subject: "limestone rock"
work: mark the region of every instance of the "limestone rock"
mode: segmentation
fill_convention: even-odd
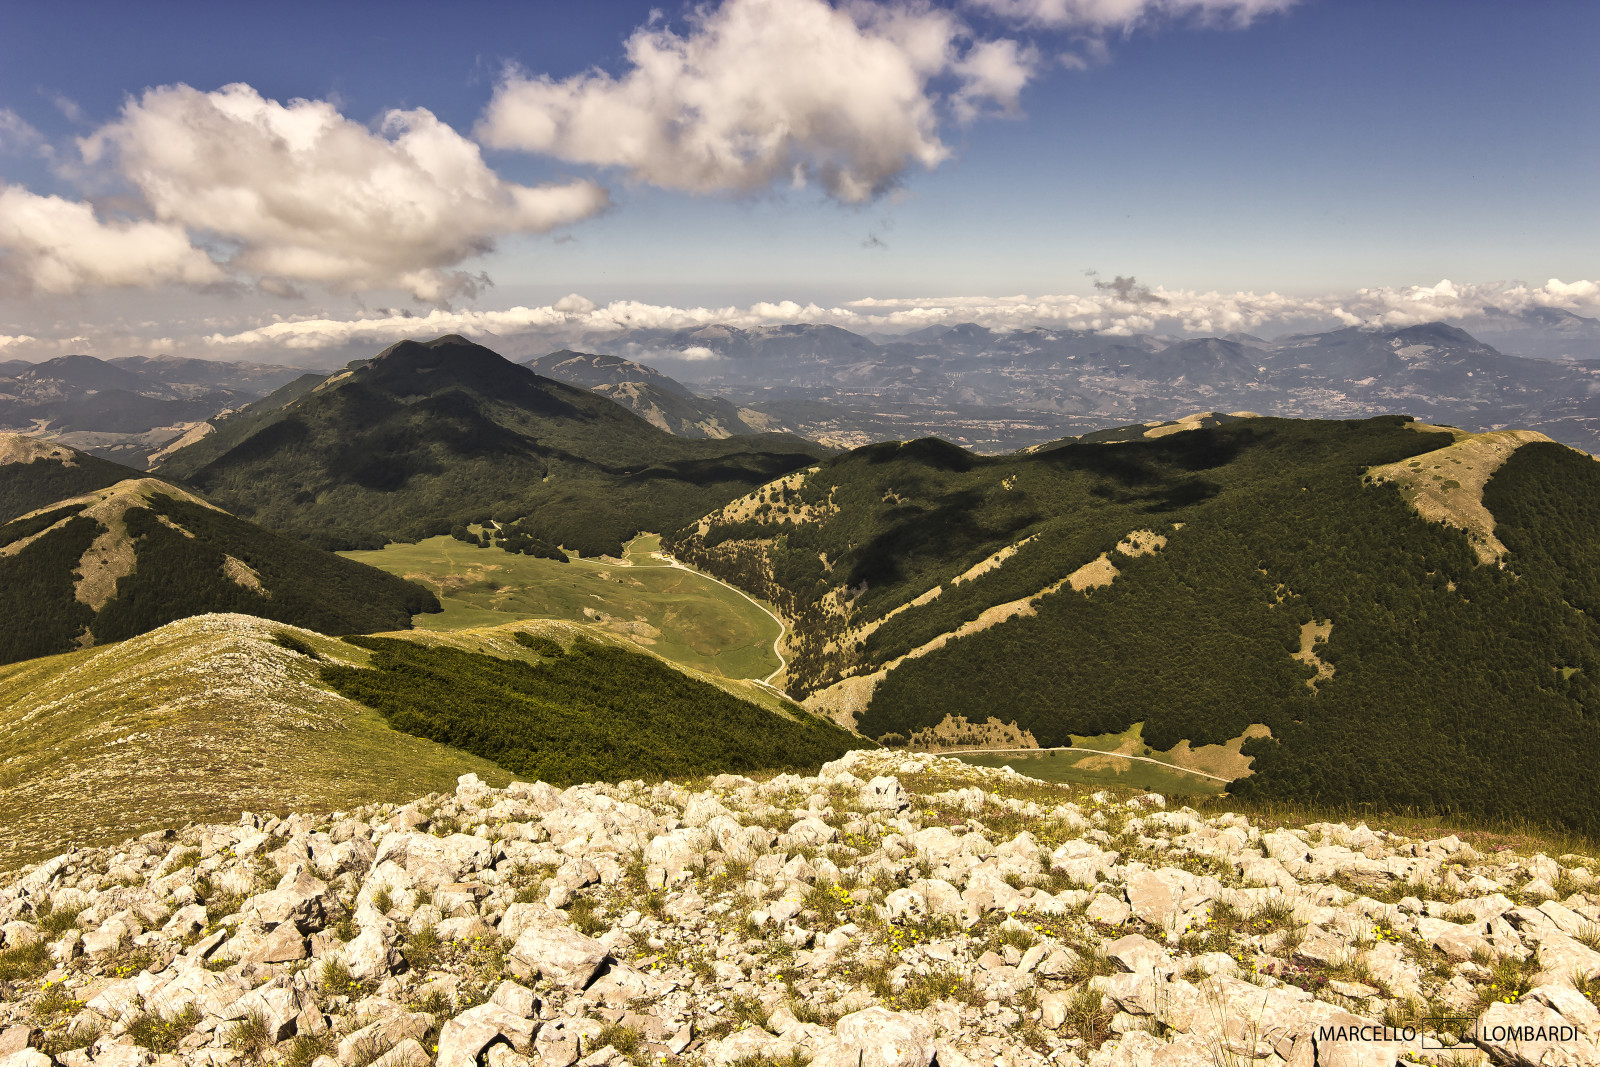
[[[537,974],[568,988],[582,989],[587,986],[607,957],[605,947],[595,940],[569,928],[532,927],[524,931],[511,950],[509,959],[512,970],[521,976]]]

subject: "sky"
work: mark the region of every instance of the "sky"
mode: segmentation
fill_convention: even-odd
[[[601,335],[628,326],[817,321],[890,332],[942,322],[1267,333],[1302,324],[1392,324],[1542,306],[1600,315],[1600,4],[1582,0],[715,0],[699,4],[472,2],[447,7],[400,1],[372,4],[59,3],[6,5],[0,25],[0,359],[162,353],[300,363],[450,330],[501,340]]]

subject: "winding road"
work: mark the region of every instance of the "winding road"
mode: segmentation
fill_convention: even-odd
[[[771,680],[784,672],[787,662],[781,651],[780,645],[787,633],[787,625],[782,618],[744,591],[733,585],[656,551],[652,555],[656,558],[663,560],[668,566],[684,570],[719,584],[738,594],[775,621],[779,627],[779,634],[773,643],[773,651],[781,666],[764,678],[750,680],[782,694],[782,690],[772,684]]]
[[[772,646],[773,652],[779,663],[779,667],[764,678],[749,679],[789,699],[786,693],[771,682],[786,670],[787,662],[781,650],[781,645],[788,631],[787,623],[773,611],[741,589],[727,582],[685,564],[657,549],[649,553],[650,558],[661,561],[660,566],[679,569],[720,585],[739,595],[773,620],[779,626],[779,633]],[[631,552],[633,541],[624,548],[625,556],[619,565],[629,567],[644,567],[649,566],[635,563]],[[603,566],[616,567],[619,563],[610,563]]]

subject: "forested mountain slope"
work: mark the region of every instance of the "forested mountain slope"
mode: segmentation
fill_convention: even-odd
[[[593,393],[545,378],[461,337],[446,336],[424,344],[407,340],[295,397],[268,397],[261,412],[250,409],[220,422],[214,434],[170,454],[158,469],[162,476],[193,486],[240,515],[331,548],[363,548],[447,532],[456,524],[527,517],[524,524],[542,539],[589,555],[617,551],[637,531],[672,528],[779,475],[815,461],[824,451],[796,438],[778,435],[695,441],[673,436]]]
[[[440,610],[437,599],[426,589],[372,567],[340,557],[243,521],[172,485],[59,446],[3,438],[0,448],[36,456],[31,462],[0,463],[0,500],[34,502],[49,489],[66,492],[52,502],[15,516],[16,504],[0,516],[0,664],[135,636],[177,619],[208,612],[236,611],[334,633],[405,629],[416,612]],[[108,483],[83,492],[83,486],[108,479]]]
[[[699,396],[685,386],[651,368],[615,356],[562,350],[524,363],[541,375],[591,390],[614,401],[659,428],[679,436],[695,438],[719,438],[759,432],[744,421],[740,409],[727,399]]]
[[[1442,808],[1599,828],[1600,694],[1600,463],[1535,434],[1470,436],[1389,416],[1345,423],[1252,418],[1118,444],[1072,443],[1027,454],[983,459],[936,440],[872,445],[771,485],[676,534],[674,553],[777,603],[796,625],[787,687],[878,738],[932,737],[946,717],[999,718],[1046,747],[1140,723],[1151,747],[1228,742],[1259,722],[1273,737],[1246,742],[1255,773],[1232,784],[1234,791],[1323,802]],[[1483,551],[1483,515],[1497,544]]]
[[[140,478],[142,473],[123,465],[80,452],[65,445],[18,434],[0,433],[0,523],[8,523],[22,515],[66,498],[106,487],[128,478]]]

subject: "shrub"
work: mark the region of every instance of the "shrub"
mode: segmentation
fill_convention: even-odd
[[[169,1054],[176,1051],[180,1042],[192,1032],[201,1019],[201,1013],[198,1007],[191,1003],[175,1014],[167,1017],[155,1012],[142,1012],[127,1024],[127,1032],[136,1044],[159,1054]]]
[[[243,1019],[234,1024],[227,1036],[228,1045],[247,1059],[259,1059],[272,1045],[265,1016],[258,1011],[253,1011]]]
[[[0,981],[13,981],[37,978],[49,969],[50,957],[46,943],[41,940],[0,951]]]
[[[563,646],[547,636],[522,632],[518,632],[513,635],[518,644],[529,649],[542,656],[554,657],[563,655],[565,651]]]

